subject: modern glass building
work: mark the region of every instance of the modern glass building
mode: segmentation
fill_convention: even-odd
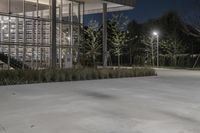
[[[77,49],[80,41],[81,28],[83,27],[84,17],[85,14],[98,13],[103,13],[103,31],[104,61],[104,65],[106,65],[107,59],[106,53],[107,49],[107,36],[106,13],[110,11],[115,11],[132,9],[135,4],[135,0],[1,0],[0,5],[0,60],[8,65],[8,67],[19,68],[23,69],[28,68],[36,69],[41,68],[55,67],[62,68],[72,67],[72,61],[77,62],[78,53]]]

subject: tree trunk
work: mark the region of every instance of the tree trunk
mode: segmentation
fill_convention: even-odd
[[[195,68],[200,58],[200,54],[199,54],[196,60],[194,66],[193,64],[193,68]]]
[[[120,67],[120,54],[118,54],[118,67]]]
[[[93,65],[95,68],[96,64],[96,60],[95,62],[96,58],[94,54],[92,58],[93,58]]]
[[[129,58],[130,62],[129,62],[131,66],[132,64],[132,51],[130,47],[130,60]]]

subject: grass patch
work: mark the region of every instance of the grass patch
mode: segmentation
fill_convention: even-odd
[[[83,68],[81,69],[58,69],[52,70],[48,69],[44,70],[1,70],[0,73],[0,85],[9,85],[24,84],[41,83],[54,82],[73,81],[86,80],[99,79],[118,78],[133,77],[152,76],[156,75],[156,71],[150,68],[133,68],[129,69],[123,68],[115,68],[117,69],[108,68],[104,69],[104,68],[99,69],[89,68]]]

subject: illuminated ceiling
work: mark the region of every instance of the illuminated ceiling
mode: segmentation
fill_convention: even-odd
[[[85,2],[85,14],[100,13],[102,12],[102,5],[103,3],[107,3],[108,7],[108,12],[112,11],[116,11],[125,10],[133,9],[134,6],[133,5],[135,0],[78,0],[81,2]],[[15,13],[19,13],[23,12],[23,0],[11,0],[11,12]],[[36,4],[37,0],[26,0],[26,10],[27,12],[31,11],[35,11],[36,9]],[[0,12],[8,12],[8,0],[0,0],[1,1],[0,8]],[[39,0],[39,10],[47,9],[49,6],[49,0]],[[66,14],[69,11],[65,11]],[[58,5],[60,4],[58,1]],[[65,3],[66,5],[66,0]]]

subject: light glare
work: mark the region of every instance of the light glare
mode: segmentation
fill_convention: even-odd
[[[153,34],[154,36],[158,36],[158,32],[154,31]]]

